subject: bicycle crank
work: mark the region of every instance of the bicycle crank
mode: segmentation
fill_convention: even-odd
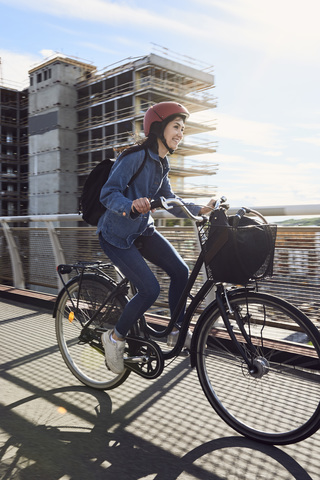
[[[139,337],[133,337],[127,336],[126,340],[129,346],[128,355],[124,357],[125,367],[145,378],[150,379],[154,379],[161,375],[164,367],[164,360],[162,352],[159,346],[155,342]]]

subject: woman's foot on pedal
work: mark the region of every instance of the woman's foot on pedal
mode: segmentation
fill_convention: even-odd
[[[113,330],[108,330],[102,334],[101,338],[102,344],[104,348],[105,354],[105,361],[107,366],[113,373],[117,374],[121,374],[124,370],[124,359],[125,341],[116,340],[112,338]]]
[[[176,345],[180,330],[177,330],[170,333],[167,338],[167,344],[169,347],[173,347]],[[190,350],[191,347],[192,333],[190,330],[188,330],[186,338],[184,345],[184,348]]]

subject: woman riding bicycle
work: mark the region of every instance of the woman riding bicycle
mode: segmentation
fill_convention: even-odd
[[[154,304],[160,292],[160,286],[154,274],[147,264],[146,260],[164,270],[170,278],[169,297],[169,307],[172,315],[188,279],[189,271],[188,267],[175,249],[155,228],[150,211],[150,202],[162,196],[166,198],[176,197],[172,190],[168,176],[169,170],[168,154],[172,154],[177,148],[183,137],[185,122],[189,115],[188,109],[175,102],[161,102],[149,108],[144,117],[144,131],[146,138],[143,143],[128,148],[118,157],[107,181],[101,191],[100,201],[107,209],[98,222],[98,230],[101,247],[107,256],[136,287],[137,293],[126,305],[113,331],[107,331],[102,336],[102,343],[104,347],[107,367],[116,374],[120,374],[124,369],[124,352],[126,335],[135,322]],[[201,215],[210,212],[215,200],[211,200],[206,207],[187,203],[189,210],[195,215]],[[129,181],[145,160],[145,165],[133,183],[128,186]],[[171,213],[178,217],[185,216],[179,207],[173,207]],[[176,328],[171,334],[171,343],[175,342],[178,331]],[[190,346],[191,333],[189,332],[185,345]]]

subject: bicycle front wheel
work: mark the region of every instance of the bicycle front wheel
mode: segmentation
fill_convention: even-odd
[[[210,403],[222,419],[239,433],[257,441],[272,444],[286,444],[298,442],[313,434],[320,426],[320,359],[319,332],[308,318],[292,305],[274,296],[252,292],[229,295],[232,313],[228,313],[233,330],[239,343],[243,348],[250,363],[249,367],[230,338],[217,306],[207,312],[196,339],[198,376],[202,387]]]
[[[125,296],[120,294],[110,300],[96,317],[88,329],[86,335],[86,342],[79,338],[85,324],[91,319],[93,315],[105,301],[115,287],[107,278],[90,273],[86,273],[81,277],[76,277],[70,281],[60,296],[56,310],[56,335],[60,351],[66,364],[75,377],[87,386],[98,389],[106,390],[114,388],[124,382],[130,373],[126,368],[121,375],[115,374],[106,368],[104,353],[101,343],[101,329],[108,329],[113,328],[122,312],[127,300]]]

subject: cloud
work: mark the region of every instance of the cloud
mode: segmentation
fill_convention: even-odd
[[[149,4],[147,8],[141,8],[139,2],[125,2],[127,1],[116,2],[109,0],[83,0],[80,2],[77,0],[52,0],[48,2],[40,2],[37,0],[0,0],[0,3],[6,4],[12,7],[31,10],[62,18],[69,18],[114,25],[122,25],[139,26],[145,28],[154,29],[169,30],[173,29],[184,32],[185,28],[179,19],[175,19],[176,16],[160,15],[156,12],[152,12]]]
[[[117,50],[113,49],[97,43],[82,41],[81,41],[77,43],[79,46],[87,48],[91,50],[96,51],[101,53],[112,54],[116,54],[118,53]]]
[[[279,146],[280,142],[279,134],[284,130],[283,128],[270,123],[254,121],[225,114],[221,114],[217,113],[217,129],[215,133],[216,138],[229,139],[236,140],[247,146],[257,146],[261,148],[267,148],[270,152],[270,146]],[[276,152],[273,152],[273,156],[275,156]]]
[[[282,151],[274,151],[268,150],[264,151],[260,150],[250,150],[250,154],[251,153],[262,155],[269,157],[280,157],[284,154],[283,153]]]
[[[252,50],[257,50],[272,58],[287,58],[308,62],[319,62],[318,47],[320,40],[320,30],[318,26],[320,7],[318,0],[306,0],[302,2],[295,0],[270,0],[266,1],[248,0],[194,0],[184,4],[183,10],[174,4],[165,6],[165,13],[160,12],[157,3],[139,2],[135,0],[125,1],[97,0],[52,0],[48,2],[40,2],[36,0],[0,0],[1,3],[18,8],[32,10],[61,18],[68,18],[102,23],[109,25],[133,28],[142,27],[144,31],[159,31],[180,34],[187,34],[192,38],[196,38],[200,41],[218,41],[238,48],[242,46]],[[141,7],[142,3],[147,4],[145,8]]]
[[[30,69],[33,64],[38,63],[42,60],[41,55],[38,56],[27,53],[23,53],[8,51],[9,50],[0,49],[0,54],[2,69],[2,76],[3,84],[6,86],[19,89],[28,86],[28,82],[29,84],[27,73]]]
[[[304,137],[296,138],[295,141],[300,142],[302,142],[314,145],[320,147],[320,134],[316,135],[318,136],[310,137]]]
[[[58,52],[55,51],[50,49],[43,49],[41,50],[40,49],[41,56],[42,54],[43,58],[46,58],[51,57],[57,54]],[[63,55],[61,54],[60,54],[58,55]]]
[[[307,171],[311,172],[309,171],[319,170],[320,172],[320,163],[312,162],[304,162],[300,164],[299,163],[299,167],[303,170],[303,172]]]
[[[317,146],[318,148],[320,145],[320,124],[316,123],[304,123],[302,124],[298,124],[297,127],[299,130],[300,134],[303,133],[303,130],[307,131],[308,135],[302,136],[300,136],[294,139],[297,142],[302,142]],[[311,131],[315,131],[313,135],[309,135],[310,130]]]
[[[282,156],[281,161],[272,158],[268,161],[263,160],[263,157],[259,156],[252,158],[241,155],[232,155],[216,153],[213,159],[219,163],[219,170],[215,178],[215,182],[218,187],[218,195],[226,195],[231,206],[239,206],[278,205],[301,204],[319,204],[319,188],[314,178],[319,176],[320,168],[320,163],[313,162],[305,163],[299,157]]]
[[[197,4],[203,5],[223,15],[220,25],[224,24],[224,28],[219,30],[220,39],[230,44],[246,46],[251,49],[262,50],[269,56],[275,58],[298,59],[307,62],[314,61],[319,62],[318,49],[320,38],[320,30],[318,24],[318,20],[320,12],[320,5],[318,0],[307,0],[303,2],[296,0],[270,0],[266,1],[248,0],[197,0]]]
[[[299,123],[295,125],[295,126],[300,129],[313,130],[320,131],[320,123]]]

